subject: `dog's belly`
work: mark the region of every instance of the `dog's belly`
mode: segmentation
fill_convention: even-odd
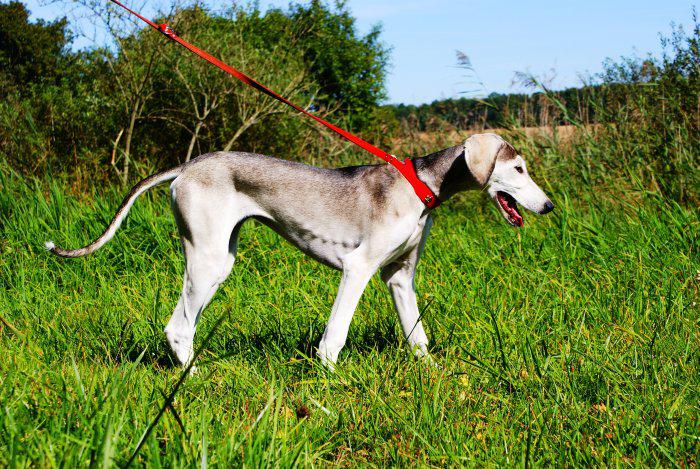
[[[287,226],[283,229],[274,219],[265,217],[254,217],[259,221],[272,229],[301,251],[315,260],[334,269],[342,270],[343,262],[343,258],[358,247],[360,243],[359,236],[354,236],[348,233],[344,234],[340,233],[336,230],[329,230],[329,233],[322,233],[317,230],[313,230],[298,226]]]

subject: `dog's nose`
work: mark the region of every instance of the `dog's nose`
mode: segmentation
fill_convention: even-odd
[[[541,209],[540,214],[546,214],[550,212],[554,209],[554,205],[551,201],[547,201],[544,205],[542,211]]]

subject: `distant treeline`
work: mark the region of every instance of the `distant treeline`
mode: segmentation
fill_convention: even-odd
[[[564,89],[560,91],[541,91],[531,94],[505,94],[493,93],[484,98],[453,98],[435,101],[429,104],[413,105],[399,104],[386,106],[386,110],[391,113],[399,120],[407,123],[418,131],[433,131],[443,129],[447,126],[458,129],[480,129],[506,127],[529,127],[571,124],[573,120],[586,124],[601,122],[607,118],[605,113],[601,113],[600,100],[605,99],[612,101],[625,93],[624,84],[606,84]]]

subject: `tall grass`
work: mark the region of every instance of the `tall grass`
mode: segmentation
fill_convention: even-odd
[[[385,287],[375,278],[363,296],[336,374],[328,375],[311,356],[325,324],[338,281],[338,274],[308,260],[262,225],[245,225],[235,270],[206,311],[195,344],[202,347],[198,373],[177,386],[182,371],[174,366],[162,332],[181,288],[182,259],[164,188],[139,199],[117,237],[95,256],[77,260],[60,260],[42,251],[42,241],[51,238],[61,245],[78,246],[95,236],[110,217],[122,194],[108,187],[73,192],[62,178],[27,180],[3,165],[0,174],[0,345],[4,351],[0,366],[0,465],[124,465],[134,456],[133,463],[155,465],[322,465],[598,464],[687,466],[697,463],[699,382],[698,237],[700,222],[697,210],[685,208],[656,191],[638,191],[634,183],[594,185],[593,180],[559,178],[563,149],[537,140],[541,152],[532,155],[531,170],[558,207],[549,217],[528,216],[524,230],[509,229],[489,202],[477,194],[464,194],[440,208],[417,278],[420,305],[440,370],[430,369],[409,357]],[[219,328],[204,342],[221,317]]]

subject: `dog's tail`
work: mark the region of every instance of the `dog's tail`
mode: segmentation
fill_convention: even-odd
[[[51,241],[45,242],[45,247],[54,254],[63,257],[72,258],[81,257],[92,253],[100,248],[108,242],[114,235],[133,204],[137,197],[151,188],[161,183],[175,179],[182,171],[182,165],[181,166],[152,175],[142,180],[133,187],[123,200],[114,217],[101,236],[85,247],[73,250],[66,250],[58,247]]]

